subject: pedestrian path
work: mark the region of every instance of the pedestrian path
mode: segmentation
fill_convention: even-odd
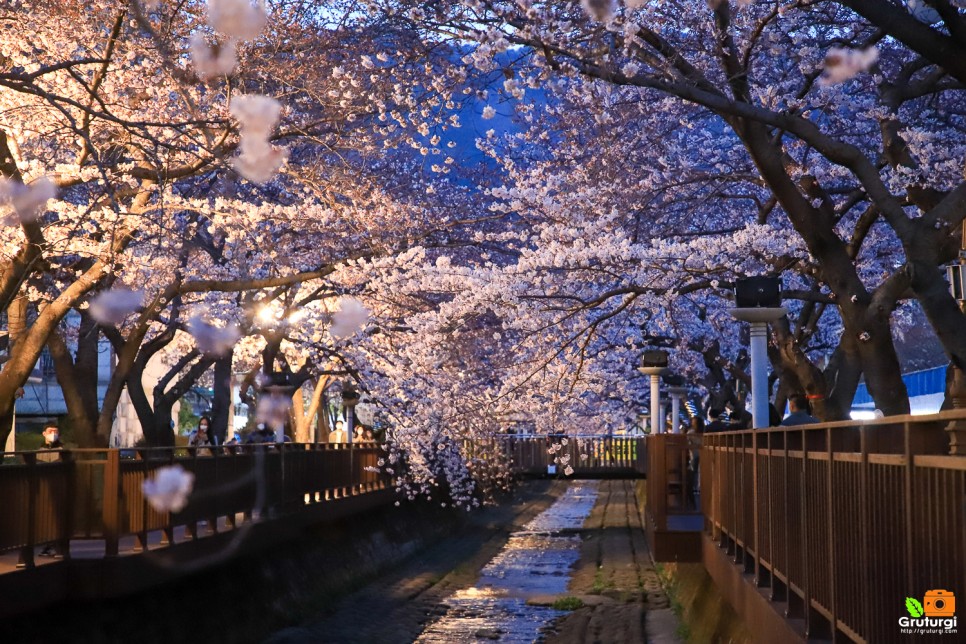
[[[636,494],[636,482],[615,480],[601,482],[597,503],[581,530],[582,541],[581,556],[573,572],[568,588],[569,596],[579,599],[583,606],[557,621],[545,636],[547,644],[587,644],[595,642],[678,642],[678,620],[670,609],[670,602],[662,587],[646,543],[641,511]]]

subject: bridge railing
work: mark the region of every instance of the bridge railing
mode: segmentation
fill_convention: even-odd
[[[468,441],[463,445],[469,458],[494,457],[504,459],[513,473],[523,475],[547,475],[549,466],[554,466],[557,474],[579,478],[603,476],[645,476],[647,469],[647,444],[644,436],[551,435],[546,436],[501,434],[489,439]],[[573,471],[566,475],[568,465]]]
[[[687,435],[677,434],[661,434],[648,438],[647,497],[647,506],[648,514],[655,530],[667,530],[676,528],[674,518],[678,516],[700,515],[698,480],[692,467],[692,462],[696,447],[692,444]]]
[[[42,544],[59,544],[60,552],[69,553],[68,542],[73,539],[104,540],[106,557],[118,554],[119,539],[134,535],[142,548],[147,546],[148,532],[161,530],[169,543],[174,543],[174,529],[183,526],[187,537],[196,537],[199,523],[204,520],[211,531],[221,518],[232,528],[239,516],[251,520],[254,514],[280,516],[329,500],[386,488],[390,481],[388,475],[377,471],[377,461],[386,454],[375,444],[285,444],[205,448],[83,449],[46,452],[4,453],[5,464],[0,467],[0,551],[21,549],[23,563],[32,567],[34,546]],[[147,503],[141,485],[159,468],[176,463],[195,475],[194,489],[185,508],[176,513],[158,512]]]
[[[898,641],[898,619],[906,614],[905,597],[923,598],[926,591],[937,589],[962,593],[966,587],[966,457],[948,455],[949,440],[944,428],[950,419],[966,417],[961,411],[926,417],[903,416],[859,423],[849,422],[707,434],[703,438],[701,469],[706,532],[776,602],[782,602],[786,616],[803,620],[807,635],[861,641]]]

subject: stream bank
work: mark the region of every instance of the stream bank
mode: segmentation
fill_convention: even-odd
[[[318,604],[314,613],[288,623],[295,624],[276,632],[266,640],[266,644],[350,644],[354,643],[407,644],[413,643],[428,626],[447,613],[445,601],[449,596],[473,584],[484,566],[500,552],[512,534],[553,504],[565,491],[567,484],[561,481],[532,481],[522,483],[514,490],[513,497],[496,506],[464,514],[462,528],[449,534],[393,568],[361,589],[350,590],[337,596],[331,595],[324,604]]]
[[[259,642],[285,626],[315,619],[332,611],[346,596],[387,574],[455,540],[471,540],[464,553],[453,547],[450,567],[408,582],[415,593],[421,581],[436,582],[455,565],[477,552],[482,535],[500,533],[504,524],[521,512],[531,517],[550,505],[556,497],[555,484],[543,481],[523,484],[498,505],[470,513],[425,502],[389,504],[366,512],[306,528],[282,542],[247,555],[235,557],[218,566],[137,593],[96,601],[66,601],[33,613],[25,613],[5,620],[3,641],[40,644],[137,642],[141,644],[206,641],[232,644]],[[306,641],[352,641],[316,639]],[[474,576],[479,567],[470,567]],[[371,612],[362,619],[371,620]]]

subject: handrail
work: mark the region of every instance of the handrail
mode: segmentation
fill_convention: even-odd
[[[926,416],[907,416],[704,434],[700,458],[705,533],[756,581],[790,618],[803,619],[808,637],[890,642],[900,638],[898,619],[905,614],[905,597],[920,598],[931,589],[966,590],[966,522],[963,496],[966,489],[966,457],[949,455],[948,421],[966,419],[966,411],[954,411]]]
[[[497,434],[490,438],[464,441],[463,448],[470,461],[499,459],[507,463],[512,474],[544,476],[548,473],[576,477],[589,477],[613,475],[644,476],[647,470],[647,457],[646,440],[644,436],[568,435],[529,435]]]
[[[5,510],[0,522],[0,551],[21,550],[21,563],[32,568],[35,546],[52,543],[68,558],[70,554],[69,541],[79,539],[104,540],[106,557],[116,556],[121,537],[136,536],[140,548],[147,548],[148,532],[160,530],[171,544],[176,527],[183,527],[188,538],[198,538],[198,524],[205,521],[209,530],[216,529],[220,518],[230,527],[234,527],[240,516],[249,521],[256,516],[280,516],[295,513],[329,500],[387,488],[392,480],[378,468],[378,461],[385,453],[381,445],[370,443],[346,444],[305,444],[288,443],[209,447],[140,448],[124,449],[85,449],[4,453],[19,462],[0,466],[0,503]],[[194,489],[185,508],[178,513],[158,512],[149,506],[140,486],[158,468],[176,463],[195,476]],[[40,457],[54,454],[59,460],[46,462]]]
[[[69,557],[71,540],[104,540],[104,557],[117,556],[122,538],[134,536],[140,549],[147,549],[149,533],[160,531],[168,543],[174,543],[176,528],[181,528],[189,539],[197,538],[203,522],[210,529],[262,516],[279,516],[303,510],[314,504],[388,486],[392,479],[378,467],[384,447],[376,443],[330,444],[264,444],[225,446],[49,450],[3,453],[6,463],[0,467],[0,503],[6,510],[0,521],[0,552],[19,549],[25,566],[32,567],[35,546],[52,543]],[[547,475],[549,465],[555,465],[559,476],[643,476],[646,471],[646,443],[643,437],[605,437],[583,438],[554,436],[538,438],[500,437],[463,443],[463,455],[474,468],[503,459],[513,473]],[[140,487],[156,469],[176,463],[195,475],[194,490],[186,507],[178,513],[159,512],[150,507]]]

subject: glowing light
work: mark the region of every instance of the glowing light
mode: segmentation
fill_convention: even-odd
[[[262,307],[257,314],[257,318],[264,323],[270,323],[276,321],[279,316],[279,312],[277,308],[274,304],[270,304]]]

